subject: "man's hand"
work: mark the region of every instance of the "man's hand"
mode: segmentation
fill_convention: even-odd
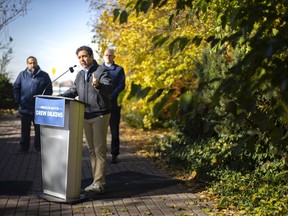
[[[95,89],[97,86],[98,88],[99,82],[95,76],[94,72],[92,75],[93,80],[92,78],[92,85]]]

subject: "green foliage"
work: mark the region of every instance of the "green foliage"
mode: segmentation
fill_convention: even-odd
[[[113,14],[119,18],[120,24],[102,27],[106,32],[105,36],[121,53],[123,63],[129,72],[128,80],[129,86],[126,92],[124,114],[135,125],[150,128],[167,125],[172,130],[171,135],[160,140],[156,150],[167,159],[168,164],[183,168],[188,172],[197,171],[197,178],[214,181],[210,188],[220,197],[219,208],[227,208],[231,205],[236,205],[241,214],[269,215],[274,214],[287,214],[287,180],[288,102],[287,90],[288,86],[288,11],[288,2],[284,0],[275,1],[261,0],[257,1],[199,0],[155,1],[137,0],[134,5],[129,1],[119,0],[120,9]]]
[[[11,59],[12,49],[10,46],[13,40],[12,37],[4,33],[7,31],[7,27],[10,23],[21,15],[25,15],[27,11],[27,5],[31,2],[29,0],[14,1],[4,0],[0,2],[1,15],[0,24],[0,31],[1,35],[0,42],[0,56],[1,54],[0,61],[0,99],[1,103],[0,105],[0,109],[10,109],[16,108],[16,103],[13,96],[12,85],[10,82],[10,78],[7,71],[7,67]]]
[[[161,100],[154,105],[153,108],[152,112],[154,117],[157,118],[159,115],[160,117],[160,112],[162,111],[164,106],[168,103],[169,99],[171,98],[175,91],[175,89],[170,89],[161,99]]]
[[[139,85],[132,83],[131,84],[131,89],[129,95],[127,96],[127,100],[136,100],[142,98],[142,99],[145,98],[151,89],[151,87],[147,87],[143,89],[142,90],[140,83]]]
[[[7,71],[6,73],[6,68],[9,63],[11,59],[10,56],[13,50],[9,49],[8,50],[5,54],[4,52],[0,60],[0,99],[1,103],[0,105],[0,109],[13,109],[17,107],[17,105],[13,96],[13,87],[12,82],[11,84]]]
[[[287,179],[288,175],[286,162],[283,160],[276,160],[273,162],[268,162],[263,164],[253,171],[254,172],[243,174],[235,171],[227,170],[223,170],[216,173],[221,180],[216,182],[211,189],[220,199],[218,206],[219,209],[228,208],[232,205],[236,206],[242,214],[257,215],[284,215],[288,213],[287,184]]]
[[[1,103],[0,105],[0,109],[9,109],[16,108],[17,106],[13,96],[13,85],[9,82],[11,81],[4,76],[6,75],[0,74],[0,90],[1,88],[0,95],[0,99]]]
[[[243,112],[243,107],[250,107],[243,102],[240,106],[236,99],[231,97],[219,97],[217,102],[214,101],[217,90],[229,75],[229,67],[235,65],[233,61],[227,65],[225,61],[226,57],[219,58],[218,54],[205,52],[202,60],[197,63],[197,73],[199,77],[199,88],[192,94],[186,93],[180,96],[184,102],[181,121],[175,122],[171,135],[158,141],[159,145],[156,151],[165,158],[170,166],[185,167],[186,172],[197,172],[196,178],[208,181],[214,180],[210,189],[220,198],[218,209],[225,209],[234,204],[242,214],[268,215],[274,213],[284,214],[288,213],[287,204],[287,192],[283,192],[282,188],[287,188],[287,150],[287,138],[286,107],[276,94],[267,99],[267,95],[255,94],[256,108],[249,112]],[[241,59],[242,54],[230,49],[234,59]],[[277,104],[277,113],[272,108],[271,103]],[[217,72],[222,70],[223,74]],[[278,100],[274,99],[275,95]]]

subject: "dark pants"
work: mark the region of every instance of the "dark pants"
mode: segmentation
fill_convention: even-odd
[[[40,151],[41,147],[40,140],[40,125],[34,123],[34,115],[31,115],[21,114],[21,136],[20,143],[21,149],[25,150],[29,150],[30,144],[30,139],[31,125],[33,122],[35,134],[34,140],[34,144],[35,150]]]
[[[110,122],[110,129],[112,138],[111,147],[111,155],[115,156],[119,155],[120,151],[120,144],[119,131],[120,119],[121,107],[116,104],[112,104]]]

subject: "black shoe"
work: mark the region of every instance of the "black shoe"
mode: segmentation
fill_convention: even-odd
[[[112,158],[111,163],[114,164],[118,163],[118,161],[117,156],[112,156]]]

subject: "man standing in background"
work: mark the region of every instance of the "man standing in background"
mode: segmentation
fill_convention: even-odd
[[[34,126],[35,135],[34,140],[34,146],[35,150],[39,153],[41,152],[40,135],[40,125],[35,124],[34,120],[35,104],[35,100],[34,96],[41,94],[52,95],[53,91],[52,89],[51,80],[47,72],[42,71],[38,65],[37,59],[33,56],[29,56],[26,61],[27,67],[24,71],[20,72],[14,83],[13,88],[13,93],[17,103],[19,104],[19,112],[21,120],[21,131],[20,148],[17,153],[23,153],[28,152],[30,146],[30,142],[31,122]]]
[[[112,138],[111,145],[111,151],[112,159],[111,163],[116,163],[118,162],[117,157],[120,153],[120,144],[119,131],[121,112],[121,106],[119,106],[117,102],[119,93],[125,89],[125,76],[124,69],[120,66],[116,64],[115,65],[114,58],[115,58],[114,51],[113,49],[106,49],[104,53],[104,62],[102,66],[105,70],[106,68],[110,73],[112,79],[113,89],[111,96],[112,104],[111,110],[110,127],[111,134]]]

